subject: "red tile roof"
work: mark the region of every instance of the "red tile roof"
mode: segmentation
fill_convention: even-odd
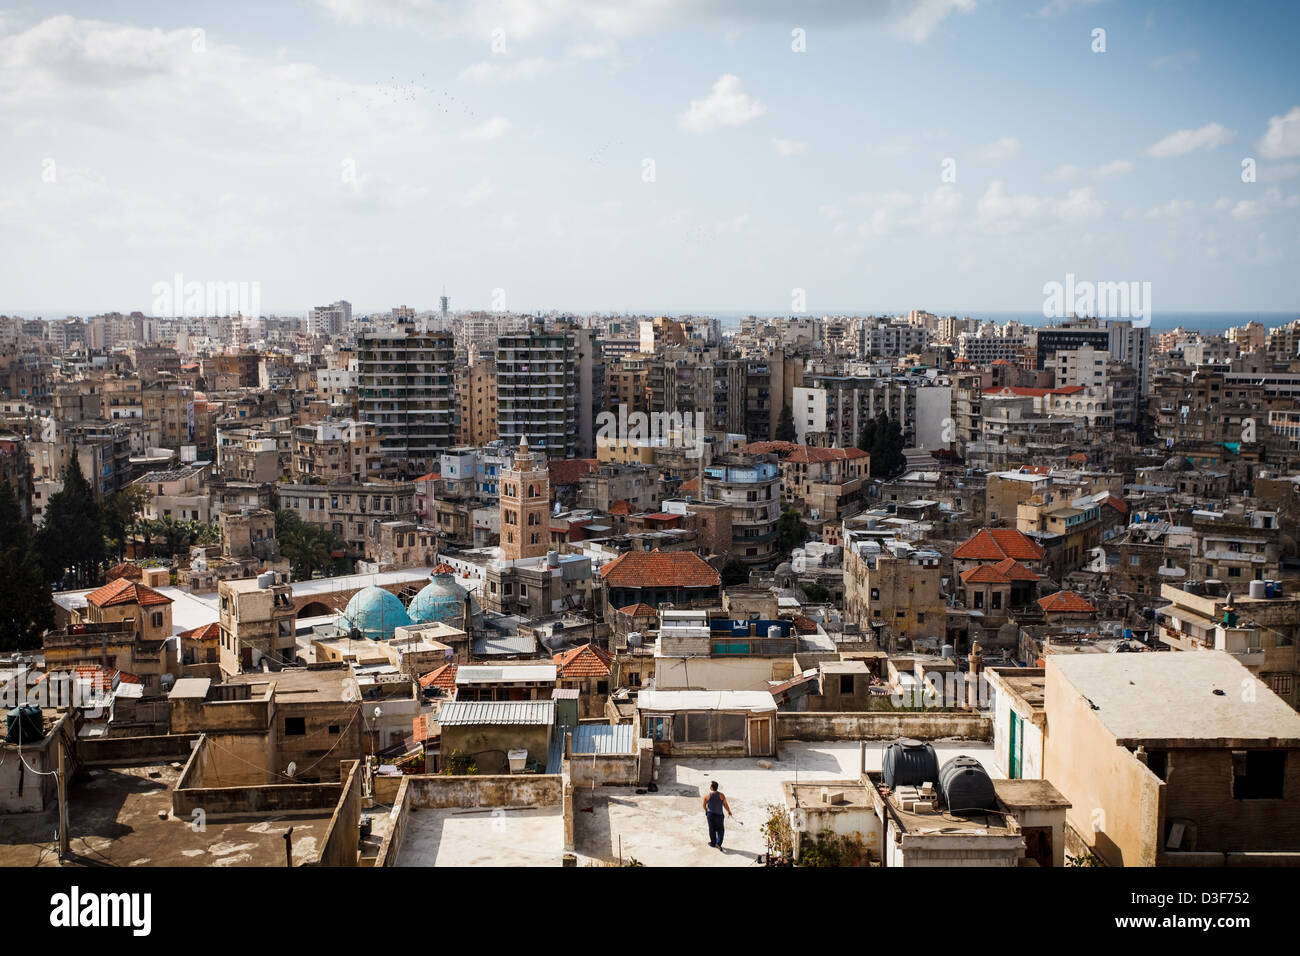
[[[179,637],[197,642],[204,641],[217,640],[220,636],[220,627],[218,622],[211,622],[211,623],[181,633]]]
[[[656,616],[658,612],[652,607],[643,603],[639,603],[618,609],[619,613],[625,614],[631,617]]]
[[[110,568],[105,574],[106,579],[110,581],[122,578],[127,578],[133,580],[141,580],[143,576],[143,570],[136,565],[129,563],[121,563]]]
[[[1039,576],[1012,558],[1007,558],[994,564],[984,564],[965,570],[960,576],[965,583],[982,583],[1007,584],[1016,581],[1038,581]]]
[[[1038,604],[1045,612],[1054,613],[1097,613],[1098,609],[1076,592],[1067,590],[1052,594],[1038,600]]]
[[[982,529],[956,549],[953,553],[953,558],[958,560],[999,561],[1009,557],[1018,560],[1041,560],[1045,555],[1045,549],[1016,529]]]
[[[431,570],[431,575],[454,575],[457,573],[455,568],[444,562],[433,567]]]
[[[88,603],[100,607],[106,607],[130,604],[136,604],[142,606],[153,606],[173,603],[172,599],[145,585],[125,578],[119,578],[88,594],[86,599]]]
[[[553,655],[557,678],[584,678],[608,676],[612,668],[613,658],[609,653],[591,643]]]
[[[631,513],[630,503],[624,499],[620,499],[611,504],[609,511],[610,515],[626,515]]]
[[[424,689],[436,687],[446,690],[455,690],[455,679],[458,665],[454,663],[449,663],[420,677],[419,684]]]
[[[763,454],[776,453],[785,461],[796,463],[813,463],[866,458],[868,453],[857,448],[829,448],[796,444],[790,442],[772,441],[752,442],[747,447],[747,451],[752,454]]]
[[[816,633],[818,625],[812,620],[802,615],[796,615],[792,621],[793,626],[796,632],[803,634],[809,634]]]
[[[698,476],[686,481],[682,482],[678,489],[680,493],[698,492],[699,481]]]
[[[600,569],[600,574],[608,586],[626,588],[669,587],[699,588],[720,587],[721,581],[719,573],[695,553],[689,551],[665,552],[655,551],[629,551]]]

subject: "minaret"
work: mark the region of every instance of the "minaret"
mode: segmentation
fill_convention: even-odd
[[[550,510],[549,473],[545,458],[529,452],[526,436],[523,436],[512,467],[502,471],[499,484],[501,558],[506,561],[545,556],[549,548],[549,514]]]

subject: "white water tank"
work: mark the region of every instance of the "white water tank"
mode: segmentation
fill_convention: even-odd
[[[1267,586],[1265,581],[1261,580],[1253,580],[1249,582],[1249,598],[1261,600],[1265,599],[1267,595]]]
[[[275,584],[276,576],[274,572],[263,572],[257,576],[257,585],[259,589],[264,589],[272,587]]]
[[[525,748],[507,751],[510,773],[521,773],[524,769],[526,765],[528,752]]]

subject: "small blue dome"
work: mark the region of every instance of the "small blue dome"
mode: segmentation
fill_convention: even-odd
[[[447,622],[458,626],[464,617],[464,606],[468,597],[467,591],[454,581],[454,570],[445,564],[434,569],[432,581],[421,590],[410,603],[409,616],[418,623]]]
[[[412,620],[398,597],[387,591],[372,585],[357,592],[349,602],[338,622],[339,629],[346,631],[356,627],[366,637],[376,640],[391,640],[396,628],[413,624]]]

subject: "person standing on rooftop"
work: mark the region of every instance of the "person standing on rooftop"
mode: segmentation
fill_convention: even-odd
[[[710,839],[709,846],[721,849],[724,835],[724,809],[727,816],[732,814],[725,795],[720,792],[719,784],[714,780],[710,784],[710,790],[703,799],[702,804],[706,814]]]

